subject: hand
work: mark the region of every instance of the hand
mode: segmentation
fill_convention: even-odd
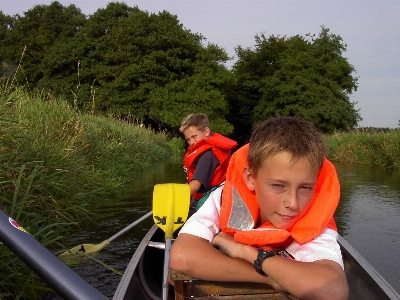
[[[234,241],[234,237],[223,232],[221,232],[215,236],[212,242],[212,245],[219,248],[223,252],[232,258],[241,259],[251,263],[256,259],[257,255],[257,251],[254,247],[247,245]]]

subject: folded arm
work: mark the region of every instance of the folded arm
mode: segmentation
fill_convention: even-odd
[[[262,276],[255,272],[252,265],[242,260],[235,259],[228,256],[217,249],[206,240],[193,235],[181,233],[172,245],[170,256],[170,265],[171,269],[184,273],[198,279],[216,281],[256,282],[263,283],[269,283],[270,278]]]
[[[342,268],[338,263],[328,260],[320,260],[313,262],[303,262],[292,260],[279,256],[275,256],[263,260],[262,268],[265,274],[270,278],[269,282],[275,289],[288,292],[300,299],[347,299],[348,295],[348,288],[346,276]],[[213,244],[218,247],[229,256],[246,261],[252,265],[258,254],[257,248],[235,242],[232,237],[224,233],[221,233],[213,239]]]

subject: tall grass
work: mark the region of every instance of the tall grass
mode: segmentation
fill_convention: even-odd
[[[152,162],[166,157],[170,155],[172,149],[166,144],[167,138],[166,134],[161,133],[156,135],[153,131],[142,127],[133,125],[122,120],[114,120],[110,123],[110,117],[100,117],[92,115],[82,115],[82,121],[85,128],[85,133],[88,144],[85,150],[85,155],[98,169],[109,172],[111,176],[121,180],[128,179],[132,179],[132,175],[148,166]]]
[[[355,163],[365,165],[379,166],[385,168],[400,169],[400,132],[399,128],[394,130],[376,131],[360,131],[360,130],[349,133],[338,133],[331,135],[325,136],[325,141],[330,151],[330,155],[329,156],[331,160],[346,163]]]
[[[125,183],[133,179],[136,173],[155,161],[171,156],[171,148],[168,144],[166,133],[156,134],[151,130],[110,118],[91,115],[80,115],[63,101],[58,99],[53,99],[44,93],[36,92],[27,92],[23,87],[11,86],[7,80],[1,80],[0,85],[0,209],[16,220],[43,245],[52,251],[60,250],[65,237],[90,216],[90,204],[109,196]],[[4,245],[0,244],[0,299],[41,299],[42,294],[51,290]]]

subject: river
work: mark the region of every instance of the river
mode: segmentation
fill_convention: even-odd
[[[341,200],[335,216],[339,232],[399,293],[400,291],[400,171],[393,171],[372,167],[335,164],[341,185]],[[115,198],[96,203],[91,210],[94,214],[90,225],[85,228],[69,242],[71,247],[84,243],[97,244],[108,238],[152,209],[152,196],[154,185],[158,183],[184,183],[184,178],[181,162],[160,164],[153,167],[137,176],[135,181]],[[127,265],[134,251],[153,222],[151,217],[138,225],[130,231],[112,242],[94,258],[122,273]],[[72,267],[81,277],[107,297],[112,298],[121,277],[111,270],[91,259],[85,259]],[[51,297],[55,300],[59,297]]]

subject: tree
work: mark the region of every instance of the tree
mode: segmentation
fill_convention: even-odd
[[[36,5],[22,16],[16,15],[14,21],[13,25],[8,32],[7,36],[2,43],[1,52],[1,57],[5,60],[15,64],[19,62],[24,49],[26,49],[22,58],[23,72],[18,72],[18,78],[20,83],[28,82],[31,87],[35,87],[43,77],[43,69],[42,62],[52,47],[58,47],[60,41],[67,44],[69,38],[73,37],[85,21],[85,16],[73,5],[64,8],[58,1],[56,1],[47,6],[43,5]]]
[[[0,12],[0,49],[5,49],[6,44],[5,43],[8,37],[10,30],[13,26],[14,22],[14,18],[10,16],[6,15],[5,16],[1,10]],[[11,76],[15,71],[16,67],[14,62],[14,64],[12,64],[7,61],[5,53],[1,50],[0,51],[0,60],[1,64],[0,69],[0,77],[3,76],[11,77]]]
[[[251,125],[272,116],[295,116],[312,122],[323,132],[332,132],[336,130],[347,130],[355,127],[362,118],[354,107],[355,103],[350,102],[349,95],[357,89],[357,79],[351,75],[355,70],[341,54],[347,49],[340,37],[329,33],[329,29],[322,26],[321,32],[317,38],[312,37],[304,38],[298,35],[290,38],[273,36],[268,38],[262,35],[256,37],[256,45],[254,50],[249,49],[245,50],[238,48],[237,52],[239,59],[234,68],[236,75],[239,79],[239,83],[236,88],[236,101],[239,105],[241,113],[249,118],[245,122],[237,123],[238,115],[231,112],[229,120],[234,124],[236,133],[237,124],[249,133],[244,136],[248,137],[251,131]]]
[[[151,91],[149,98],[149,102],[150,106],[149,115],[151,119],[160,120],[162,123],[169,124],[175,128],[179,128],[182,118],[187,115],[194,112],[202,112],[207,114],[212,125],[212,129],[221,133],[228,134],[233,131],[233,126],[226,121],[225,117],[229,110],[223,93],[221,87],[227,84],[233,80],[231,75],[222,64],[215,63],[223,58],[227,59],[225,52],[215,45],[212,44],[205,48],[201,48],[197,54],[195,60],[186,72],[192,74],[191,76],[185,75],[174,81],[168,82],[164,87],[158,87]]]
[[[124,3],[111,2],[87,18],[74,6],[63,7],[59,2],[53,2],[49,6],[38,5],[14,20],[14,26],[6,32],[6,39],[0,52],[9,61],[18,62],[25,45],[27,49],[22,62],[23,70],[20,75],[25,77],[28,81],[30,88],[37,88],[56,97],[63,97],[80,112],[89,111],[133,116],[157,127],[160,126],[177,132],[182,118],[189,113],[204,112],[209,114],[214,129],[228,135],[234,128],[224,119],[229,110],[225,92],[221,89],[232,81],[232,74],[223,65],[229,58],[224,50],[215,45],[203,45],[205,39],[202,35],[193,33],[185,29],[176,16],[165,11],[157,14],[151,14],[136,7],[130,7]],[[6,23],[0,15],[0,24]]]
[[[271,76],[276,71],[278,66],[277,62],[280,53],[284,52],[287,47],[285,38],[277,37],[272,35],[268,39],[263,34],[255,37],[256,43],[255,50],[248,48],[244,49],[239,46],[235,49],[238,57],[238,60],[233,67],[233,69],[236,80],[228,89],[227,93],[231,109],[227,117],[228,121],[234,125],[234,130],[233,137],[241,144],[248,142],[254,121],[253,112],[254,108],[258,103],[262,96],[261,87],[262,89],[262,79],[266,76]]]
[[[185,115],[195,112],[205,112],[209,114],[214,129],[226,134],[232,133],[233,127],[224,119],[229,109],[225,96],[218,88],[231,80],[233,75],[221,64],[229,59],[226,52],[215,45],[202,46],[203,37],[183,28],[176,16],[165,11],[157,14],[150,14],[136,7],[132,8],[123,3],[109,3],[105,9],[100,9],[90,16],[84,26],[68,44],[61,43],[48,54],[44,60],[46,68],[45,75],[40,82],[40,86],[48,88],[58,95],[62,94],[81,110],[93,109],[97,112],[106,112],[121,115],[132,115],[146,123],[178,132],[180,122]],[[78,71],[76,66],[80,63]]]

